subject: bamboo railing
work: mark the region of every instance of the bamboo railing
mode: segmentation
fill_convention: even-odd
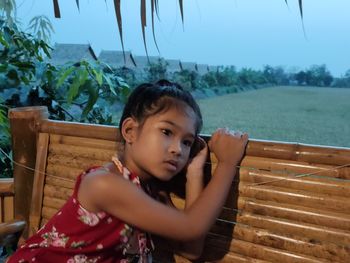
[[[265,141],[250,140],[247,147],[246,154],[239,168],[239,174],[234,180],[229,196],[221,213],[207,237],[203,259],[210,262],[282,262],[286,263],[303,262],[349,262],[350,258],[350,165],[350,149]],[[33,193],[30,212],[29,232],[33,233],[51,217],[64,203],[71,194],[77,175],[88,167],[105,163],[118,149],[120,139],[118,130],[114,127],[53,121],[44,119],[37,122],[36,129],[38,134],[35,172],[33,183]],[[161,262],[189,262],[184,259],[171,253],[171,246],[162,240],[160,249],[156,250],[156,258]],[[175,205],[180,209],[185,205],[182,196],[173,193],[172,198]],[[208,168],[215,169],[216,159],[211,155],[211,163]],[[209,136],[203,136],[208,140]]]
[[[10,221],[14,219],[14,187],[13,178],[2,178],[4,179],[0,179],[0,223],[2,223]]]

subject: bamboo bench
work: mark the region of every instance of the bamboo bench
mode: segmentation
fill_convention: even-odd
[[[350,262],[350,169],[347,165],[350,161],[350,149],[325,147],[277,142],[249,140],[246,153],[223,210],[207,237],[202,260],[210,262],[281,262],[286,263],[303,262],[307,263],[326,262]],[[29,234],[33,234],[41,226],[59,209],[71,194],[77,175],[92,165],[100,165],[108,161],[118,148],[119,136],[117,128],[108,126],[63,122],[42,119],[36,124],[37,138],[37,150],[29,222]],[[160,262],[189,262],[179,256],[172,254],[171,249],[166,242],[161,241],[155,252],[156,260]],[[183,198],[173,192],[172,197],[175,204],[180,210],[184,203]],[[215,169],[215,158],[211,155],[211,169]],[[203,136],[208,140],[209,136]]]

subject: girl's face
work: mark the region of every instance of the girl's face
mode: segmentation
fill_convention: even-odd
[[[189,106],[184,104],[177,107],[172,107],[166,111],[157,114],[149,117],[145,120],[142,126],[135,122],[136,127],[134,130],[134,135],[131,140],[126,142],[125,151],[125,164],[131,171],[136,172],[139,177],[145,180],[155,177],[163,181],[169,180],[184,168],[188,161],[191,147],[195,140],[195,114]]]

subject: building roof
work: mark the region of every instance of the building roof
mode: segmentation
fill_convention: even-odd
[[[181,71],[180,62],[180,60],[172,59],[166,59],[165,61],[167,64],[167,72],[172,73],[176,72]]]
[[[106,50],[102,50],[99,56],[99,60],[113,67],[117,68],[122,67],[126,67],[132,69],[134,69],[136,66],[134,59],[131,52],[129,51],[125,51],[125,61],[124,59],[124,55],[123,51]]]
[[[208,65],[208,69],[210,72],[214,72],[218,71],[218,66],[214,66],[210,65],[209,67]]]
[[[196,63],[192,62],[182,62],[181,60],[180,65],[180,66],[182,70],[197,71],[196,67]]]
[[[51,59],[47,60],[52,63],[54,65],[62,65],[69,62],[77,62],[83,60],[90,60],[92,61],[97,59],[94,51],[90,45],[88,44],[68,44],[56,43],[52,52],[51,53]]]
[[[158,56],[135,56],[134,58],[136,65],[136,66],[139,70],[143,70],[148,67],[149,67],[150,63],[158,63],[160,59],[161,61],[162,59],[162,58]]]
[[[197,64],[196,66],[198,74],[203,75],[209,72],[209,68],[208,65],[204,64]]]

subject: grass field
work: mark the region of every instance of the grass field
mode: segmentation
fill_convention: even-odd
[[[202,133],[210,134],[218,127],[226,127],[248,132],[251,138],[258,139],[272,140],[334,146],[350,147],[350,89],[305,87],[272,87],[267,88],[206,99],[199,100],[204,120],[204,126]]]

